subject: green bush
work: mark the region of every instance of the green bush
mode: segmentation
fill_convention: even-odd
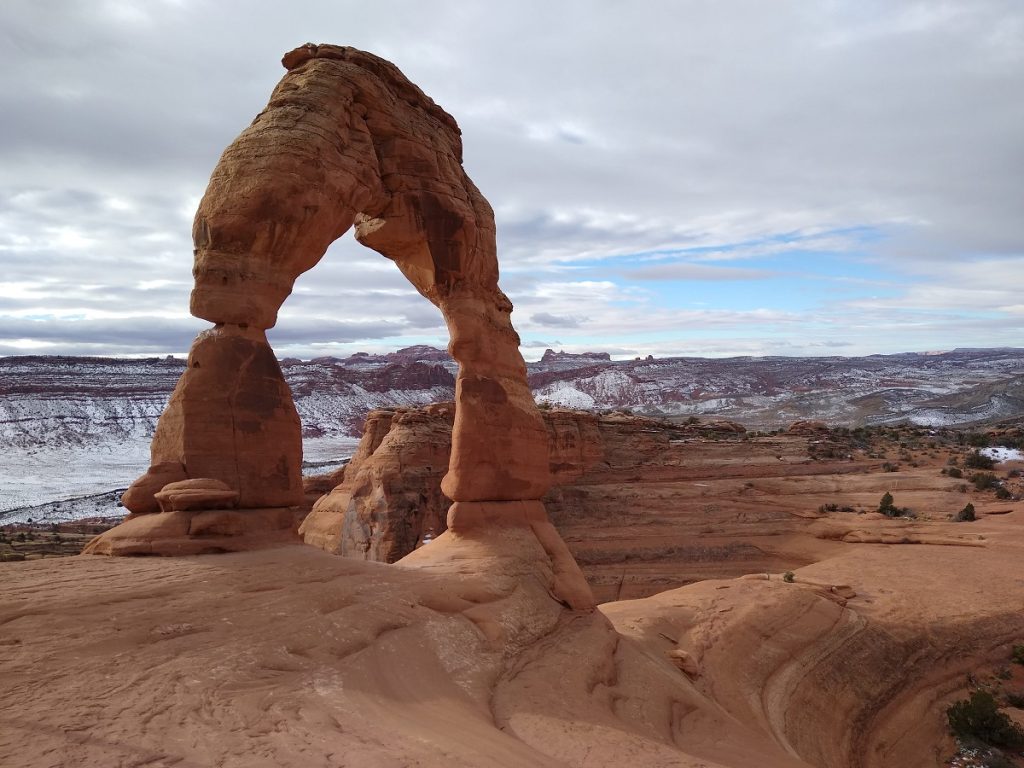
[[[966,467],[974,469],[992,469],[995,465],[995,461],[991,458],[976,451],[966,457],[964,464]]]
[[[988,692],[979,690],[972,693],[970,699],[957,702],[947,708],[947,716],[950,728],[955,737],[966,740],[976,739],[986,744],[999,747],[1016,748],[1024,745],[1024,729],[1014,723],[1006,714],[999,711],[994,697]]]
[[[1018,644],[1013,646],[1011,656],[1012,661],[1017,664],[1024,665],[1024,644]]]
[[[898,510],[895,508],[893,496],[890,492],[886,492],[881,499],[878,508],[878,512],[889,517],[893,517],[898,514]]]
[[[999,483],[996,477],[993,473],[982,472],[972,475],[970,479],[976,490],[983,491],[991,488],[998,487]]]
[[[996,487],[995,495],[997,499],[1004,500],[1012,499],[1012,493],[1006,488],[1002,486]]]
[[[988,435],[984,433],[977,432],[975,433],[969,433],[966,437],[967,444],[976,447],[987,447],[990,443],[990,439]]]
[[[955,520],[958,522],[972,522],[976,520],[976,515],[974,506],[969,502],[956,516]]]
[[[783,575],[783,581],[787,583],[794,583],[795,579],[795,574],[791,571],[786,571]]]

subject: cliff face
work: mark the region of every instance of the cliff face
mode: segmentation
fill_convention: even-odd
[[[394,562],[446,530],[446,515],[451,503],[439,487],[449,462],[454,408],[449,402],[416,409],[376,410],[369,414],[360,446],[348,465],[333,473],[306,479],[306,489],[310,502],[333,489],[331,505],[319,505],[304,523],[301,531],[306,541],[333,553],[373,561]],[[543,499],[553,520],[566,538],[577,542],[576,553],[596,564],[617,562],[634,553],[636,534],[618,540],[615,547],[600,546],[601,554],[587,553],[601,542],[600,530],[614,524],[629,524],[637,505],[621,497],[636,494],[636,481],[678,478],[695,456],[687,443],[710,431],[726,441],[741,441],[745,430],[731,421],[681,426],[620,414],[603,415],[557,409],[542,411],[548,438],[549,466],[555,485]]]
[[[307,542],[333,553],[361,559],[392,563],[414,550],[426,536],[435,537],[446,529],[446,515],[451,502],[441,491],[441,481],[448,469],[454,413],[454,404],[445,403],[414,409],[372,411],[367,418],[363,437],[350,462],[340,472],[306,479],[307,494],[331,493],[342,501],[306,519],[301,532]]]

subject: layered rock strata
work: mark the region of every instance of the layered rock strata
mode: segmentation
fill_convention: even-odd
[[[456,503],[448,512],[448,528],[465,533],[503,518],[529,528],[553,547],[542,507],[523,514],[523,502],[537,502],[550,487],[546,432],[526,381],[526,369],[510,319],[512,304],[499,288],[493,211],[462,168],[462,142],[457,123],[389,62],[352,48],[309,44],[284,55],[286,72],[266,107],[221,156],[197,212],[193,226],[195,283],[189,308],[194,315],[215,324],[194,342],[187,367],[158,425],[152,445],[153,467],[180,466],[185,477],[218,479],[239,493],[239,509],[287,507],[301,502],[301,430],[294,403],[265,336],[298,276],[316,265],[331,243],[353,227],[358,241],[394,261],[418,292],[441,309],[450,333],[449,351],[459,365],[451,454],[441,490]],[[153,512],[156,472],[149,472],[126,493],[125,503],[133,513]],[[119,534],[116,528],[106,535],[114,552]],[[587,589],[577,569],[578,595]]]
[[[319,494],[299,531],[306,542],[334,554],[384,562],[395,562],[447,529],[453,501],[440,490],[452,447],[455,406],[450,402],[418,408],[371,411],[365,423],[363,439],[349,463],[338,472],[306,479],[307,490]],[[542,500],[557,510],[571,504],[574,483],[603,479],[621,482],[636,480],[641,471],[646,479],[653,479],[679,468],[680,449],[672,444],[708,431],[730,435],[743,435],[743,427],[732,422],[715,422],[677,427],[645,418],[619,414],[603,415],[563,409],[542,410],[552,487]],[[467,513],[464,506],[455,508],[454,517]]]

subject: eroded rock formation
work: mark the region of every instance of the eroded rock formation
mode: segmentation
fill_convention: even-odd
[[[546,433],[526,381],[526,370],[510,318],[512,304],[499,288],[493,211],[462,168],[462,141],[457,123],[389,62],[352,48],[309,44],[284,55],[287,73],[275,89],[268,105],[225,151],[213,173],[194,221],[195,260],[191,312],[216,324],[196,339],[185,371],[158,426],[152,445],[153,467],[181,466],[185,477],[220,480],[239,493],[239,509],[287,507],[302,500],[300,425],[289,391],[265,336],[298,276],[316,265],[330,244],[354,226],[357,240],[392,260],[422,295],[440,308],[450,331],[449,351],[459,364],[451,457],[441,488],[455,503],[449,511],[448,528],[466,535],[499,519],[533,531],[560,569],[576,568],[538,502],[550,485]],[[131,488],[124,501],[134,513],[153,512],[154,472],[149,472]],[[586,604],[585,585],[579,575],[580,588],[571,603]],[[106,548],[116,550],[116,528]]]

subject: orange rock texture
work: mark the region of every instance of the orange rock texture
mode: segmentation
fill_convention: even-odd
[[[302,501],[300,423],[283,377],[265,336],[298,276],[316,265],[330,244],[354,226],[357,240],[392,260],[422,295],[441,309],[450,333],[449,351],[459,364],[451,455],[441,490],[459,504],[449,512],[449,527],[466,530],[502,514],[500,504],[507,502],[509,519],[521,519],[519,502],[539,500],[550,487],[546,432],[528,385],[517,334],[510,323],[511,303],[499,288],[493,211],[463,169],[461,135],[455,121],[389,62],[352,48],[309,44],[284,55],[285,75],[272,94],[269,104],[225,151],[215,169],[194,221],[195,265],[190,311],[216,325],[196,338],[189,363],[158,426],[152,445],[153,467],[182,467],[186,477],[220,480],[238,492],[240,509],[290,506]],[[124,498],[131,512],[153,512],[155,469],[135,483]]]

